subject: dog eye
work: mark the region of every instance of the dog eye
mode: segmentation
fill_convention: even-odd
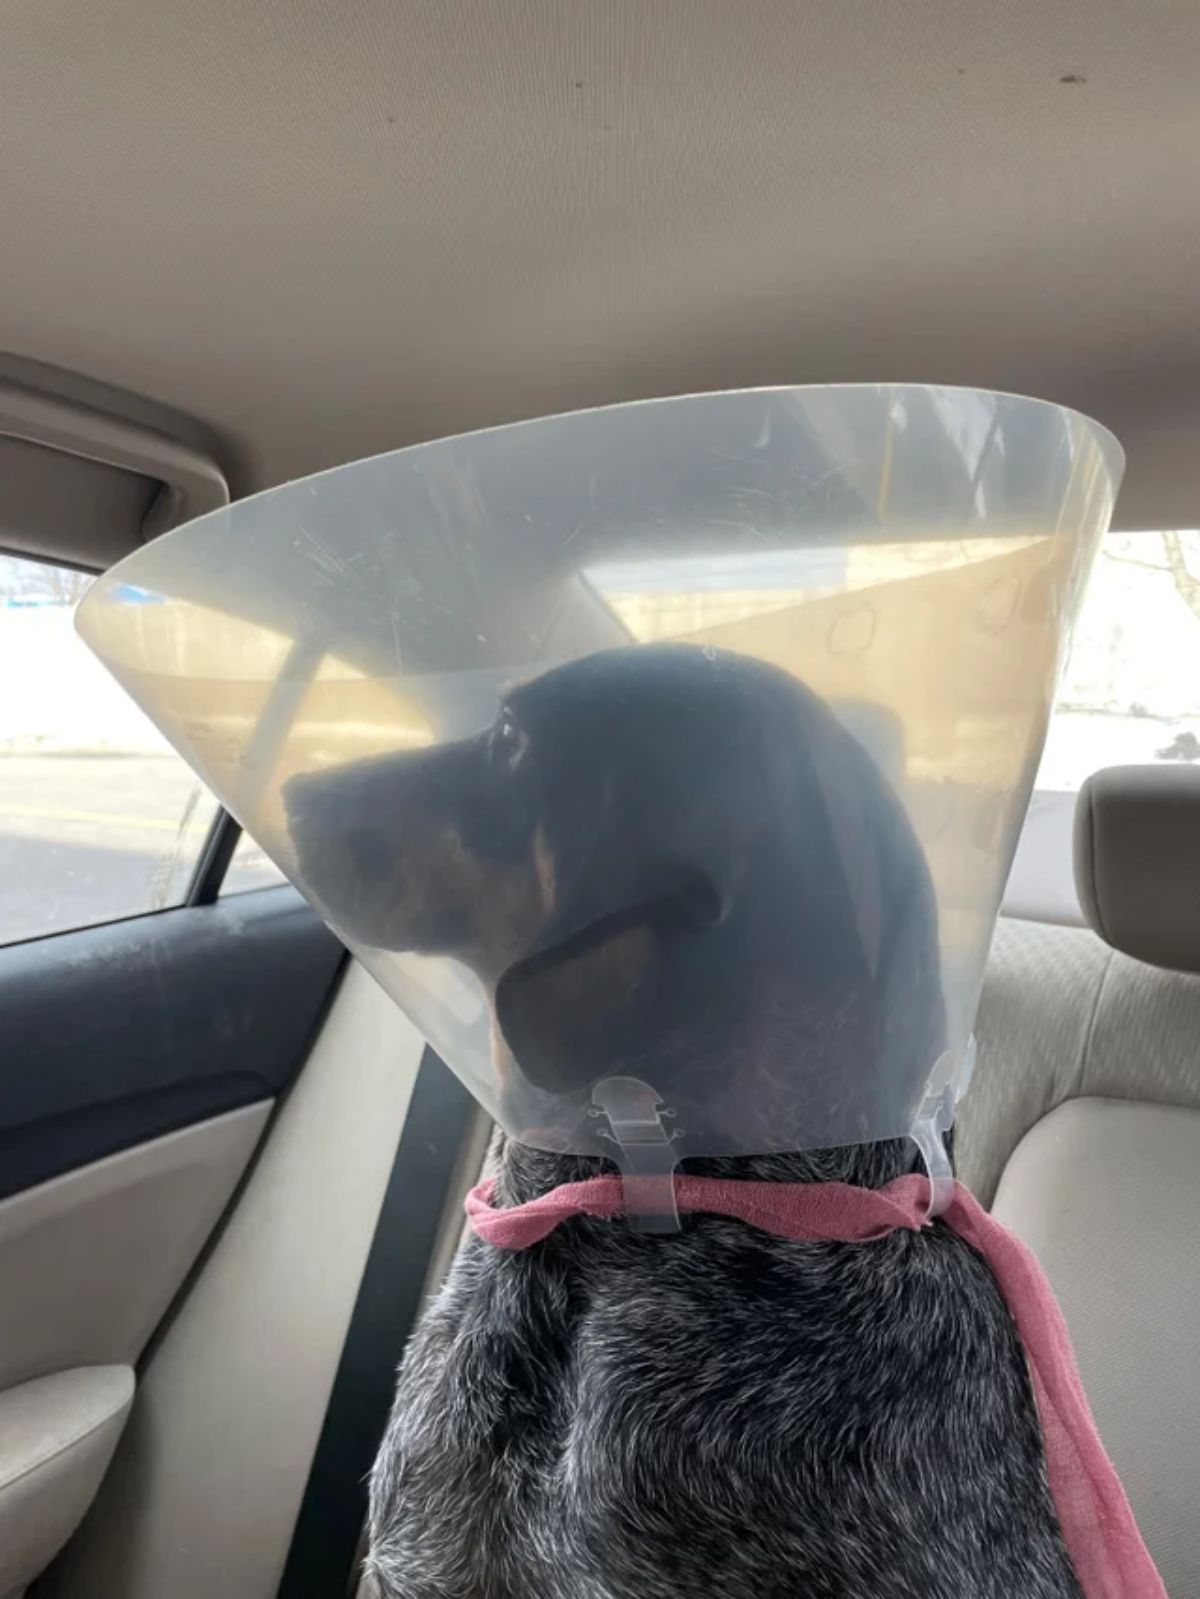
[[[504,759],[511,765],[515,765],[524,751],[528,738],[509,710],[505,707],[501,712],[493,733],[493,748],[498,756]]]

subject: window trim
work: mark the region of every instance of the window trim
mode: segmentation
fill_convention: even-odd
[[[183,903],[184,907],[211,905],[218,899],[233,857],[243,831],[233,816],[218,803],[216,813],[194,869],[191,882]]]

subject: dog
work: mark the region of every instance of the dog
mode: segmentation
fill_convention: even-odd
[[[683,644],[601,651],[512,689],[492,726],[473,738],[293,779],[284,791],[290,832],[304,875],[334,926],[376,948],[450,956],[473,970],[491,1001],[505,1123],[519,1126],[524,1083],[552,1095],[581,1126],[594,1082],[611,1074],[644,1077],[679,1114],[692,1151],[681,1169],[701,1175],[880,1187],[913,1168],[911,1142],[877,1133],[907,1126],[943,1041],[935,897],[920,847],[891,786],[823,702],[787,673],[741,655]],[[697,1213],[668,1235],[580,1215],[529,1250],[509,1253],[470,1238],[410,1343],[371,1483],[369,1568],[386,1599],[1062,1599],[1079,1594],[1049,1495],[1040,1430],[1021,1344],[985,1263],[941,1224],[860,1244],[787,1242],[732,1219]],[[513,1205],[606,1168],[601,1158],[550,1152],[499,1134],[496,1200]]]

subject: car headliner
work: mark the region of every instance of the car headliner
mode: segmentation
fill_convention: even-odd
[[[1200,7],[1099,0],[964,5],[961,0],[580,0],[290,0],[203,0],[188,6],[129,0],[8,7],[0,21],[0,215],[0,348],[102,380],[189,414],[210,431],[237,494],[349,459],[466,428],[618,399],[762,383],[893,380],[980,384],[1035,394],[1088,409],[1123,438],[1131,464],[1117,520],[1126,527],[1195,523],[1200,457],[1193,443],[1200,358]]]

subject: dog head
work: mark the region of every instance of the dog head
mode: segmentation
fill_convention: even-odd
[[[893,1063],[886,1092],[912,1098],[936,1054],[941,1022],[933,896],[924,860],[901,807],[875,766],[819,699],[784,672],[739,654],[668,645],[599,652],[512,689],[486,732],[433,750],[383,757],[292,780],[284,791],[290,830],[303,873],[331,919],[354,939],[385,949],[451,956],[474,970],[492,997],[499,1034],[523,1076],[540,1090],[582,1094],[602,1076],[643,1075],[671,1098],[704,1105],[714,1119],[742,1114],[736,1097],[752,1091],[775,1148],[783,1106],[795,1103],[798,1073],[823,1097],[862,1099],[864,1116],[879,1114],[872,1063],[911,1057],[912,1081],[901,1085]]]

